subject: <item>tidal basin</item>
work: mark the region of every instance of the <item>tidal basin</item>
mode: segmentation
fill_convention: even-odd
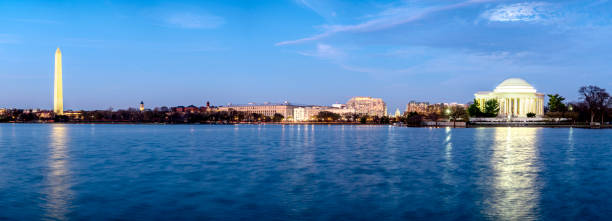
[[[63,220],[98,219],[159,220],[262,220],[509,220],[608,219],[612,214],[612,130],[597,130],[565,128],[411,128],[385,126],[269,125],[141,125],[65,124],[0,124],[0,220],[27,220],[40,219]]]

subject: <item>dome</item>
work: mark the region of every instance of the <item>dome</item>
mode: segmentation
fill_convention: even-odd
[[[494,92],[501,93],[535,93],[536,89],[531,85],[524,80],[519,78],[510,78],[505,80],[501,83],[495,88]]]

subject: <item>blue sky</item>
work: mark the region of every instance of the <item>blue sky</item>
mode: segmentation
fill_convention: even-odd
[[[53,54],[58,45],[63,53],[64,83],[64,103],[66,109],[96,109],[136,107],[142,99],[147,106],[202,105],[208,99],[214,104],[287,101],[303,104],[320,104],[343,103],[353,96],[368,96],[384,98],[390,110],[403,109],[410,100],[437,102],[469,102],[476,91],[491,90],[507,77],[522,77],[544,93],[558,93],[572,100],[578,99],[579,86],[593,84],[612,90],[612,1],[603,0],[543,1],[445,0],[366,1],[305,0],[273,1],[0,1],[0,106],[22,108],[52,108]]]

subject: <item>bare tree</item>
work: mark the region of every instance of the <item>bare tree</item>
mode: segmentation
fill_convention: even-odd
[[[592,85],[584,86],[580,88],[579,92],[581,95],[581,97],[584,101],[584,103],[587,107],[590,114],[590,123],[592,124],[594,120],[596,114],[601,114],[601,120],[603,124],[603,114],[605,109],[610,101],[610,95],[603,89]]]
[[[438,125],[438,121],[440,117],[440,116],[437,112],[433,111],[435,112],[430,112],[427,116],[429,119],[435,122],[435,126],[437,127]]]
[[[449,117],[452,119],[453,123],[453,127],[456,127],[456,123],[457,119],[467,120],[468,116],[469,116],[467,112],[464,107],[460,106],[454,106],[453,108],[452,106],[451,112]]]

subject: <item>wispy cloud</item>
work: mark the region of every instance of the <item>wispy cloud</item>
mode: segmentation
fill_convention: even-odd
[[[0,44],[11,44],[18,43],[19,41],[19,39],[14,35],[8,34],[4,34],[0,33]]]
[[[483,17],[491,21],[498,22],[524,22],[539,21],[543,19],[547,16],[548,12],[548,8],[549,4],[541,2],[529,2],[527,3],[521,3],[506,5],[502,5],[495,8],[487,11],[482,14],[482,18]]]
[[[345,51],[333,46],[326,44],[318,43],[316,49],[311,51],[297,52],[302,55],[316,58],[327,61],[334,64],[343,69],[354,72],[366,73],[370,74],[383,72],[380,69],[364,67],[356,66],[349,64],[350,59],[348,55]]]
[[[54,20],[42,19],[23,18],[17,18],[19,19],[11,19],[14,21],[23,23],[27,23],[44,24],[60,24],[60,22]]]
[[[183,12],[179,13],[171,13],[166,15],[164,20],[166,24],[176,27],[180,28],[193,29],[209,29],[218,27],[224,24],[225,20],[221,17],[208,14],[204,14],[202,13],[198,14],[189,12]]]
[[[318,43],[317,46],[316,50],[312,51],[303,52],[299,52],[299,54],[306,56],[316,57],[322,59],[330,60],[335,61],[339,61],[345,58],[346,54],[342,51],[329,45]]]
[[[336,16],[336,12],[332,10],[325,6],[328,1],[312,0],[294,0],[297,4],[307,8],[318,14],[320,16],[324,18],[329,19],[330,17],[334,17]]]
[[[359,24],[351,25],[332,25],[322,26],[326,30],[319,34],[295,40],[284,41],[276,43],[277,46],[295,44],[307,42],[322,39],[339,33],[352,32],[368,32],[386,29],[420,20],[433,13],[455,9],[475,4],[494,1],[495,0],[470,0],[449,5],[429,7],[416,12],[412,7],[401,7],[389,9],[384,11],[374,18]]]

